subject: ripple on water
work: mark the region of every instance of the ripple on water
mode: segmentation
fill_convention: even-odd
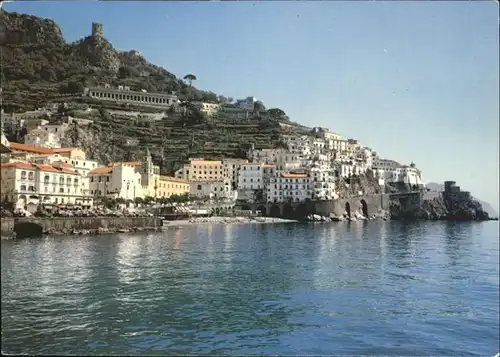
[[[410,227],[396,223],[368,222],[362,225],[298,225],[211,227],[211,231],[186,228],[180,233],[174,230],[157,235],[145,234],[98,237],[60,237],[50,240],[2,241],[2,347],[5,352],[35,354],[238,354],[345,355],[493,355],[499,351],[498,230],[488,223],[472,225],[452,225],[428,222]]]

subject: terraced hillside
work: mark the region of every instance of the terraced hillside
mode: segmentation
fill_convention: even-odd
[[[128,85],[134,90],[144,89],[150,92],[168,92],[175,91],[180,99],[189,102],[201,100],[216,103],[223,99],[212,92],[199,90],[162,68],[150,63],[137,51],[116,51],[107,39],[91,35],[73,43],[65,42],[60,28],[51,20],[23,14],[5,12],[1,9],[0,14],[4,27],[2,53],[2,72],[3,108],[7,113],[34,109],[50,102],[84,102],[97,109],[87,115],[95,123],[85,128],[75,127],[67,138],[67,145],[82,145],[90,156],[103,162],[139,158],[148,147],[155,161],[163,166],[165,171],[172,171],[181,160],[191,157],[244,157],[250,143],[259,148],[269,148],[281,146],[281,134],[307,130],[297,125],[285,128],[279,125],[280,118],[270,117],[266,111],[248,119],[233,119],[227,115],[212,119],[201,116],[199,112],[191,111],[186,115],[180,110],[166,113],[165,118],[158,121],[128,118],[113,114],[111,110],[146,110],[115,104],[102,102],[80,97],[84,87],[108,83],[112,85]]]
[[[167,113],[159,120],[150,120],[143,118],[133,118],[115,113],[119,107],[103,103],[100,109],[94,110],[85,117],[94,121],[93,125],[83,128],[76,128],[68,135],[66,145],[71,146],[82,146],[90,156],[103,162],[123,160],[140,160],[147,147],[150,151],[154,161],[162,166],[164,172],[171,172],[177,168],[180,162],[190,157],[218,158],[229,157],[236,157],[245,158],[250,144],[259,149],[279,147],[283,145],[282,135],[303,132],[307,132],[308,128],[297,126],[289,128],[283,128],[278,121],[262,116],[258,119],[252,118],[248,120],[223,118],[211,119],[204,118],[201,122],[193,124],[191,118],[191,114],[187,115],[180,113]]]

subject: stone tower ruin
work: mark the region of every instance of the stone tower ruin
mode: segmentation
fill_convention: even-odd
[[[99,23],[92,23],[92,37],[94,37],[96,39],[102,39],[104,38],[103,31],[103,25]]]

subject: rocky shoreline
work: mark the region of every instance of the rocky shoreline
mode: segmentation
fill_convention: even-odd
[[[368,217],[363,216],[361,213],[357,212],[352,213],[350,216],[345,212],[343,215],[338,216],[332,213],[328,216],[324,216],[313,214],[306,216],[305,221],[308,222],[346,222],[368,220],[390,220],[391,218],[389,212],[383,210],[379,210],[378,212]]]
[[[164,221],[164,226],[161,228],[173,228],[191,226],[196,226],[202,224],[247,224],[251,223],[256,224],[283,223],[290,223],[299,222],[296,220],[287,219],[268,217],[225,217],[213,216],[215,217],[198,218],[194,218],[187,220]]]

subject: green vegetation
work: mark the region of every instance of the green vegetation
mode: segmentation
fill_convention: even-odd
[[[3,107],[6,112],[32,110],[49,102],[68,103],[68,107],[60,107],[59,115],[52,116],[51,123],[62,122],[64,114],[94,120],[88,127],[72,127],[62,145],[83,147],[89,158],[102,162],[142,160],[145,149],[149,148],[155,163],[161,166],[163,174],[172,174],[182,162],[190,157],[218,158],[229,157],[245,157],[251,143],[257,148],[283,147],[282,135],[306,131],[303,127],[290,123],[283,110],[275,108],[267,110],[262,102],[257,102],[254,112],[246,113],[246,119],[236,119],[234,115],[224,111],[209,119],[191,103],[201,101],[231,105],[233,99],[197,89],[191,85],[198,78],[193,74],[187,74],[181,79],[164,69],[150,63],[136,51],[117,52],[107,40],[90,36],[73,43],[66,43],[59,28],[53,21],[26,15],[1,11],[1,16],[6,25],[2,64]],[[165,112],[161,120],[157,120],[113,114],[112,111],[138,111],[157,114],[161,110],[120,103],[101,101],[81,96],[84,87],[104,84],[129,86],[133,90],[144,89],[151,92],[176,92],[182,104],[173,106]],[[19,130],[15,133],[6,133],[12,141],[22,141],[26,132]],[[88,113],[81,110],[88,106],[94,109]],[[290,125],[285,128],[281,126],[280,121]]]
[[[66,43],[59,28],[53,21],[23,14],[6,12],[2,10],[0,15],[5,23],[5,43],[2,47],[2,83],[4,98],[4,109],[8,111],[31,110],[49,100],[61,99],[62,94],[82,93],[84,87],[108,83],[114,86],[127,85],[133,90],[145,89],[150,92],[170,92],[175,91],[181,100],[200,100],[218,102],[218,98],[215,93],[198,90],[190,84],[197,78],[192,74],[186,75],[189,85],[163,68],[151,64],[135,51],[117,52],[106,39],[98,40],[90,36],[72,43]]]

